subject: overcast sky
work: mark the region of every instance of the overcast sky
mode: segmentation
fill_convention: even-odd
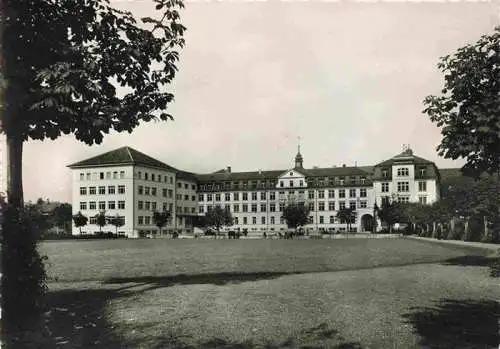
[[[459,167],[463,162],[440,159],[434,151],[441,138],[440,132],[422,113],[422,101],[426,95],[439,92],[443,83],[442,75],[437,68],[438,58],[454,51],[465,44],[474,42],[483,34],[490,33],[499,22],[499,7],[492,2],[406,3],[372,3],[304,1],[272,1],[248,2],[227,0],[219,2],[189,1],[182,13],[183,23],[188,29],[185,37],[187,44],[181,55],[180,69],[173,90],[176,97],[170,109],[176,120],[172,122],[143,124],[132,133],[108,135],[101,145],[90,147],[67,135],[55,141],[29,142],[24,148],[24,187],[26,200],[35,200],[39,197],[71,202],[71,174],[66,165],[103,152],[127,145],[174,166],[188,171],[209,172],[231,165],[234,171],[284,169],[292,167],[297,145],[297,137],[301,136],[304,167],[342,165],[371,165],[399,153],[404,143],[409,143],[416,154],[435,162],[440,167]],[[142,17],[152,12],[145,6],[146,0],[114,1]]]

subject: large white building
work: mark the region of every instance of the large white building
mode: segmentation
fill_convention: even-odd
[[[111,216],[118,214],[124,217],[126,223],[119,231],[130,237],[141,237],[157,231],[152,219],[153,211],[168,210],[173,216],[166,229],[189,233],[193,232],[192,221],[194,216],[204,214],[217,205],[229,209],[234,219],[233,226],[224,228],[254,235],[271,234],[286,230],[286,224],[281,214],[288,201],[302,202],[310,207],[309,224],[303,228],[308,232],[328,232],[345,231],[347,225],[336,218],[338,210],[344,207],[352,207],[356,213],[356,222],[350,226],[353,231],[368,231],[372,230],[375,204],[381,207],[383,200],[430,204],[439,199],[439,171],[433,162],[415,156],[409,148],[398,155],[374,166],[314,168],[307,169],[303,167],[303,158],[299,151],[291,168],[271,171],[232,172],[230,167],[210,174],[195,174],[177,169],[128,147],[125,147],[70,165],[73,172],[73,211],[92,217],[90,224],[82,228],[82,233],[94,233],[100,229],[94,224],[95,215],[102,211]],[[114,227],[106,226],[104,231],[114,231]],[[73,234],[79,234],[79,229],[73,226]]]

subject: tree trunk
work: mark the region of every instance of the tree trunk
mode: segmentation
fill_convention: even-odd
[[[488,239],[489,236],[488,221],[486,216],[483,216],[484,232],[484,238],[487,239]]]
[[[16,138],[7,136],[7,182],[8,180],[7,189],[7,201],[15,207],[21,209],[23,206],[23,195],[22,172],[22,162],[23,140]]]
[[[466,241],[469,237],[469,220],[468,216],[465,220],[464,227],[464,235],[463,240]]]

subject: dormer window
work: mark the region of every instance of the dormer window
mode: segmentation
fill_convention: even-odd
[[[409,169],[405,167],[403,168],[398,168],[397,171],[397,176],[400,177],[405,177],[409,176]]]
[[[280,181],[280,187],[284,187],[284,181]]]
[[[289,176],[293,176],[293,172],[291,172],[290,171]]]
[[[422,177],[426,176],[426,170],[425,168],[421,168],[420,171],[420,176]]]
[[[388,176],[388,171],[387,169],[383,169],[382,172],[382,177],[387,178]]]

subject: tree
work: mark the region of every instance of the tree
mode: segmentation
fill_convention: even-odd
[[[397,223],[397,215],[395,203],[391,203],[387,201],[383,201],[381,206],[378,210],[377,214],[381,221],[385,223],[389,228],[389,232],[392,233],[392,228],[395,223]]]
[[[106,226],[108,222],[108,220],[106,216],[104,211],[102,211],[94,217],[96,218],[96,224],[99,228],[99,233],[102,234],[102,227]]]
[[[305,205],[300,203],[292,202],[284,206],[282,217],[286,221],[288,228],[292,228],[295,230],[295,234],[297,234],[297,229],[299,226],[303,226],[308,224],[308,219],[310,212],[309,208]]]
[[[356,217],[356,213],[355,210],[349,207],[345,207],[340,209],[337,213],[337,217],[341,222],[346,224],[347,232],[351,231],[350,230],[351,224],[355,222]]]
[[[169,220],[171,216],[170,212],[165,210],[162,212],[155,211],[153,214],[153,220],[154,224],[158,227],[159,233],[159,235],[161,235],[161,231],[164,226],[166,225]]]
[[[77,214],[72,217],[75,227],[79,228],[80,236],[81,234],[81,227],[87,225],[88,220],[89,219],[85,216],[79,211]]]
[[[477,178],[484,172],[491,174],[500,174],[500,158],[497,153],[500,148],[500,77],[500,27],[496,27],[492,34],[483,36],[475,43],[459,48],[455,54],[446,56],[441,58],[438,67],[445,75],[445,83],[440,96],[427,96],[424,101],[425,108],[423,112],[429,116],[431,121],[441,128],[442,140],[437,149],[440,156],[453,159],[466,158],[466,163],[461,170],[466,174]]]
[[[57,206],[52,213],[52,219],[56,226],[61,227],[65,230],[68,225],[68,222],[70,225],[72,218],[72,208],[71,204],[64,203]]]
[[[125,225],[124,218],[125,217],[118,215],[120,214],[116,214],[116,216],[111,217],[109,220],[109,224],[115,226],[115,234],[118,235],[118,228],[119,228]]]
[[[226,209],[223,209],[219,206],[217,206],[205,213],[205,221],[207,226],[214,227],[217,232],[217,235],[219,235],[221,227],[226,226],[231,226],[233,223],[233,218],[230,211]]]
[[[20,275],[14,265],[22,265],[26,260],[40,260],[33,241],[25,240],[37,235],[22,233],[31,226],[23,223],[22,151],[24,141],[31,140],[55,139],[61,135],[73,133],[77,139],[89,145],[102,143],[103,135],[112,131],[129,133],[143,121],[174,119],[165,112],[174,95],[165,89],[174,79],[179,56],[178,51],[184,44],[183,34],[185,29],[180,23],[178,9],[183,7],[182,0],[153,0],[162,19],[143,18],[140,24],[130,12],[117,10],[110,6],[108,0],[27,1],[3,0],[1,13],[2,55],[0,80],[4,103],[0,106],[2,115],[2,130],[7,137],[8,177],[7,195],[9,208],[5,212],[5,221],[10,223],[2,228],[10,234],[4,234],[2,253],[3,263],[2,288],[9,288],[9,282],[19,282],[18,288],[32,287],[23,281],[29,279],[28,275]],[[2,292],[2,319],[5,326],[9,326],[9,319],[18,310],[7,304],[20,304],[27,300],[10,298],[15,292],[7,294]],[[38,305],[32,312],[36,316],[41,309]],[[34,273],[38,273],[39,266],[33,266]],[[22,252],[23,245],[31,252]],[[123,88],[117,91],[117,85]]]

